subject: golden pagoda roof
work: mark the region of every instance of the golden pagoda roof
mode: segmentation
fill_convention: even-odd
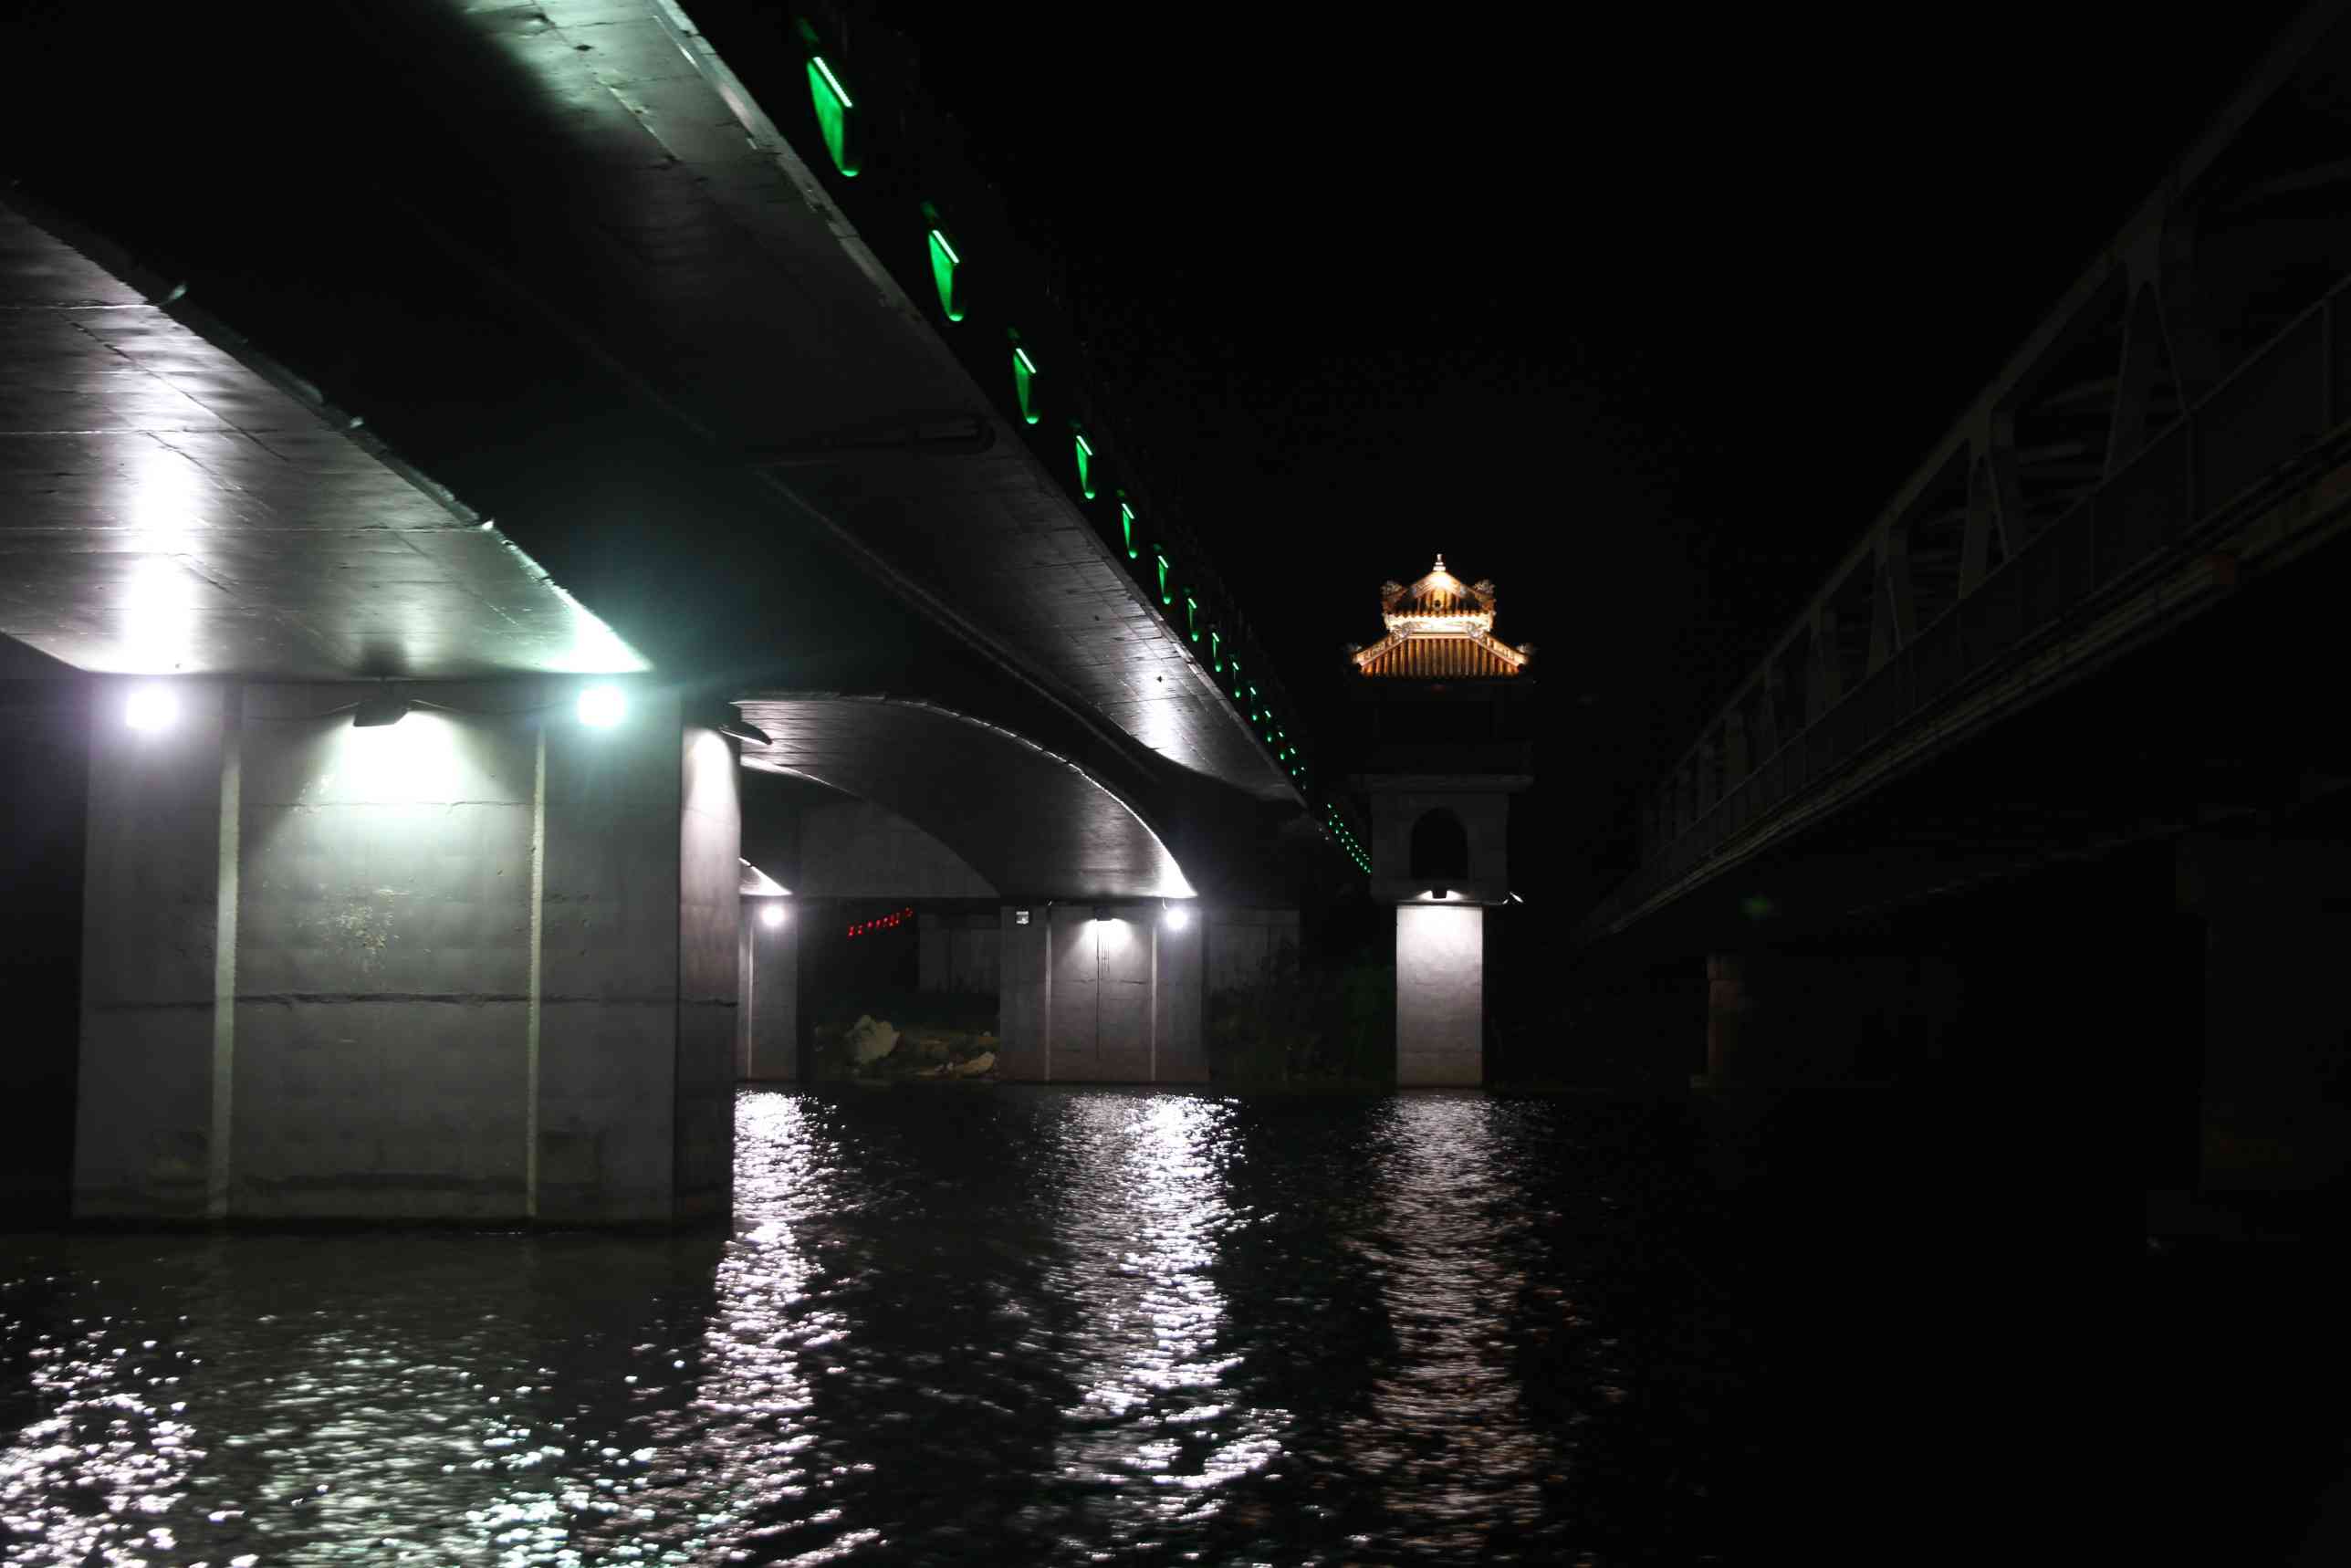
[[[1392,580],[1381,586],[1381,603],[1388,634],[1374,645],[1353,651],[1353,659],[1361,674],[1425,680],[1501,676],[1520,674],[1532,655],[1532,648],[1515,648],[1491,635],[1497,603],[1495,585],[1489,580],[1468,584],[1449,572],[1440,553],[1432,570],[1408,586]]]
[[[1467,584],[1446,570],[1443,555],[1438,554],[1433,570],[1405,588],[1391,582],[1382,586],[1383,612],[1391,630],[1397,628],[1399,622],[1430,618],[1474,622],[1490,630],[1495,606],[1493,583]]]

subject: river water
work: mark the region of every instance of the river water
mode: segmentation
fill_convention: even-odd
[[[1640,1563],[1750,1561],[1754,1496],[1789,1388],[1709,1257],[1704,1191],[1654,1111],[1590,1102],[1464,1094],[1316,1099],[1011,1088],[742,1093],[732,1235],[681,1239],[413,1231],[0,1238],[0,1533],[8,1564],[497,1564],[795,1563]]]

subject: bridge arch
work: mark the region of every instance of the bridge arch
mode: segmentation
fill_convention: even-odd
[[[882,807],[920,828],[969,864],[1008,900],[1113,900],[1192,897],[1195,888],[1155,827],[1131,803],[1076,764],[1002,727],[928,702],[837,693],[784,692],[741,697],[733,705],[768,739],[744,743],[742,759],[747,768],[795,775]]]

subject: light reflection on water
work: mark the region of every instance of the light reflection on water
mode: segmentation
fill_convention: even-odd
[[[9,1565],[704,1563],[1614,1561],[1575,1479],[1624,1375],[1587,1333],[1605,1223],[1562,1224],[1554,1188],[1590,1197],[1606,1179],[1563,1170],[1568,1113],[1468,1096],[1297,1103],[1046,1089],[846,1097],[747,1091],[739,1101],[736,1228],[726,1239],[426,1233],[0,1239],[0,1541]]]
[[[1064,1347],[1082,1397],[1065,1411],[1053,1464],[1064,1488],[1080,1500],[1092,1532],[1141,1543],[1210,1521],[1225,1505],[1221,1488],[1278,1458],[1288,1413],[1239,1400],[1228,1374],[1240,1359],[1226,1322],[1226,1301],[1210,1272],[1220,1232],[1236,1221],[1220,1188],[1231,1105],[1192,1097],[1103,1095],[1072,1102],[1062,1130],[1074,1156],[1076,1180],[1061,1207],[1061,1290],[1088,1301],[1089,1310]]]
[[[1406,1543],[1422,1550],[1475,1551],[1499,1529],[1514,1531],[1540,1522],[1539,1478],[1555,1468],[1552,1445],[1525,1420],[1512,1360],[1512,1327],[1525,1285],[1508,1241],[1530,1220],[1528,1195],[1499,1177],[1507,1161],[1497,1145],[1493,1103],[1479,1096],[1405,1098],[1390,1103],[1382,1131],[1381,1221],[1362,1245],[1376,1268],[1392,1329],[1404,1351],[1375,1377],[1371,1407],[1354,1426],[1356,1449],[1412,1526]]]

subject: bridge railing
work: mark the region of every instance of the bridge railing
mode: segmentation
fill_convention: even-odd
[[[1622,927],[1654,900],[1808,791],[1848,771],[1902,730],[1953,706],[1997,669],[2011,668],[2034,645],[2192,556],[2207,538],[2226,533],[2272,492],[2296,479],[2343,422],[2351,372],[2351,279],[2346,279],[2256,350],[2131,458],[2047,525],[1823,712],[1709,801],[1697,779],[1677,777],[1676,798],[1692,801],[1686,822],[1674,803],[1651,806],[1664,841],[1583,920],[1578,935],[1589,939]]]

